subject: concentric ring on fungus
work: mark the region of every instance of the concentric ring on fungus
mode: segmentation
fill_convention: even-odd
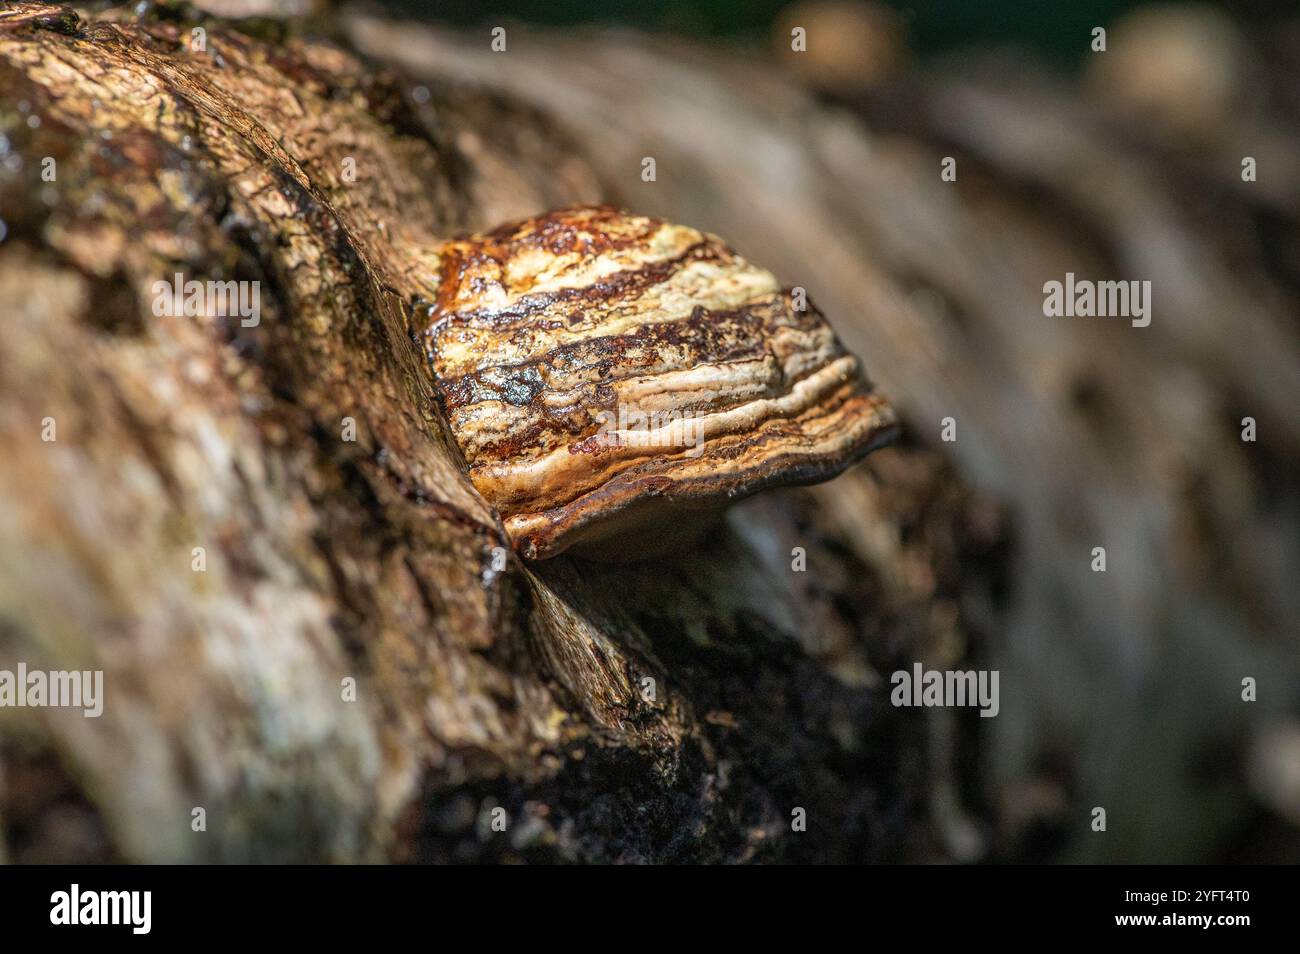
[[[836,475],[896,434],[894,410],[867,383],[858,364],[811,302],[801,311],[771,273],[747,262],[712,234],[602,206],[567,208],[442,245],[438,299],[429,309],[423,340],[440,401],[475,486],[498,511],[515,548],[526,558],[543,559],[568,551],[629,560],[683,545],[709,524],[698,516],[771,486],[813,483]]]

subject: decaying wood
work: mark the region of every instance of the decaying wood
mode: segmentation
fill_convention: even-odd
[[[0,80],[3,114],[0,389],[0,665],[105,670],[103,717],[56,709],[0,709],[4,851],[10,860],[716,859],[925,857],[946,850],[928,835],[926,720],[888,705],[878,672],[913,657],[937,629],[930,617],[959,594],[969,540],[991,547],[998,527],[962,523],[971,501],[939,458],[919,450],[895,453],[889,487],[864,468],[851,485],[880,514],[878,567],[809,491],[752,501],[700,552],[618,569],[557,559],[544,567],[496,566],[503,528],[467,480],[433,403],[429,375],[407,325],[410,308],[434,295],[430,250],[445,236],[600,195],[598,175],[544,115],[519,101],[452,82],[426,91],[366,64],[342,47],[262,24],[263,36],[175,12],[87,14],[22,2],[0,11]],[[261,320],[154,316],[154,282],[184,279],[260,281]],[[512,821],[505,835],[484,826],[498,805]],[[791,572],[793,547],[805,547],[809,573]],[[808,811],[808,832],[790,831],[794,808]],[[43,157],[55,160],[55,180],[41,180]],[[192,830],[196,807],[206,810],[206,831]]]
[[[1045,843],[1084,858],[1201,859],[1217,834],[1258,823],[1239,743],[1293,726],[1297,552],[1296,285],[1294,193],[1224,185],[1219,163],[1127,137],[1051,78],[966,64],[897,79],[860,104],[819,102],[760,56],[610,34],[511,33],[510,54],[492,54],[484,38],[350,14],[331,43],[331,23],[229,25],[174,7],[75,15],[60,6],[0,5],[0,447],[0,665],[105,670],[104,716],[53,709],[0,709],[0,849],[8,860],[892,860],[1026,856]],[[715,232],[811,295],[903,414],[909,437],[829,484],[746,501],[702,549],[611,567],[570,558],[496,568],[503,528],[470,484],[437,410],[409,316],[435,292],[432,249],[444,238],[568,204],[604,200]],[[1157,280],[1156,318],[1148,329],[1043,318],[1041,284],[1070,271]],[[912,665],[1002,668],[1000,716],[891,707],[887,675]],[[261,281],[262,320],[155,317],[152,285],[185,278]],[[1087,838],[1087,811],[1108,805],[1112,838]],[[1279,249],[1233,244],[1264,220]],[[1243,674],[1261,680],[1255,709],[1237,701]],[[959,155],[959,183],[940,183],[939,159]],[[1260,420],[1258,445],[1236,438],[1244,414]],[[1087,571],[1095,545],[1110,551],[1108,574]],[[941,418],[956,418],[958,441],[938,441]],[[657,182],[639,179],[644,156],[657,157]],[[791,831],[793,809],[807,810],[807,832]],[[511,820],[506,833],[490,829],[496,806]],[[1284,814],[1288,787],[1266,808]]]

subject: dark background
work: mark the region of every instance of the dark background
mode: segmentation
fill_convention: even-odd
[[[885,4],[898,12],[907,29],[911,48],[923,55],[939,54],[968,45],[1015,45],[1035,51],[1053,62],[1077,64],[1088,52],[1078,44],[1078,36],[1096,26],[1107,26],[1116,16],[1143,4],[1130,0],[1092,0],[1088,3],[1057,0],[930,0],[926,2]],[[747,40],[765,37],[776,16],[788,4],[779,0],[658,0],[603,0],[599,4],[577,0],[505,0],[491,4],[491,14],[476,0],[449,0],[432,5],[421,0],[385,0],[384,6],[393,11],[468,27],[508,17],[540,25],[622,25],[641,30],[694,35],[703,38]],[[1228,3],[1208,4],[1230,12],[1239,23],[1269,22],[1296,9],[1292,0],[1238,0]]]

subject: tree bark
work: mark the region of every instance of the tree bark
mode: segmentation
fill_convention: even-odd
[[[623,568],[560,559],[494,570],[501,525],[466,479],[431,398],[429,374],[406,328],[411,305],[434,294],[431,251],[441,237],[603,194],[588,157],[528,104],[450,80],[425,90],[339,46],[273,23],[231,25],[162,6],[139,17],[14,2],[0,10],[0,65],[5,145],[0,291],[9,318],[0,341],[0,424],[8,457],[0,475],[0,667],[104,670],[103,717],[56,709],[0,709],[1,810],[7,860],[201,861],[898,859],[946,854],[930,830],[927,719],[890,707],[879,674],[949,635],[970,546],[994,546],[997,525],[933,453],[906,448],[826,489],[775,494],[742,506],[703,550]],[[260,281],[261,319],[155,316],[153,284],[183,280]],[[878,520],[870,540],[857,539],[833,518],[849,501]],[[806,548],[808,573],[791,572],[793,547]],[[796,808],[807,812],[807,832],[791,830]],[[506,832],[492,829],[495,808],[505,809]]]
[[[105,713],[0,707],[0,850],[9,861],[602,861],[1205,860],[1220,837],[1247,829],[1274,846],[1293,792],[1251,784],[1251,740],[1295,727],[1298,501],[1297,354],[1294,192],[1235,186],[1235,145],[1196,159],[1142,139],[1052,77],[977,60],[904,75],[862,101],[817,99],[759,55],[616,34],[510,30],[509,54],[493,54],[485,38],[347,12],[336,20],[224,22],[185,6],[75,14],[56,5],[0,5],[0,298],[7,314],[0,352],[0,667],[104,670]],[[437,408],[407,314],[434,293],[433,249],[443,237],[597,198],[711,230],[811,294],[906,420],[908,437],[828,485],[765,494],[738,506],[701,549],[620,567],[567,558],[495,569],[502,527],[468,481]],[[1157,317],[1147,330],[1043,318],[1041,285],[1069,270],[1157,280]],[[891,706],[889,675],[913,666],[1002,669],[1001,714]],[[153,284],[184,279],[261,282],[261,319],[155,316]],[[1114,838],[1089,837],[1089,809],[1109,805]],[[1260,250],[1241,237],[1263,222],[1279,244]],[[1270,138],[1273,168],[1295,161],[1285,136]],[[1239,704],[1241,676],[1260,679],[1260,704]],[[1259,418],[1259,443],[1240,442],[1243,415]],[[1109,548],[1109,573],[1088,569],[1096,545]],[[945,155],[959,157],[957,184],[937,175]],[[657,182],[639,178],[644,156],[657,158]]]

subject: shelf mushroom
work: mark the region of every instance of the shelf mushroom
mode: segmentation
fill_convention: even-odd
[[[545,559],[565,551],[614,559],[635,559],[689,544],[710,525],[705,516],[763,488],[828,480],[895,436],[894,410],[866,383],[857,358],[846,352],[822,314],[713,235],[602,205],[568,208],[448,242],[440,248],[438,298],[422,314],[421,336],[441,405],[474,485],[497,510],[514,547],[526,559]]]

